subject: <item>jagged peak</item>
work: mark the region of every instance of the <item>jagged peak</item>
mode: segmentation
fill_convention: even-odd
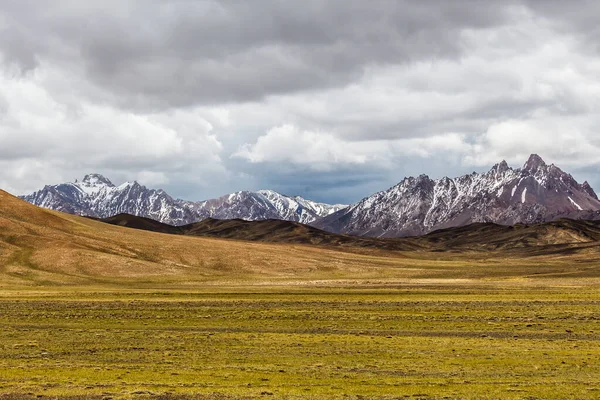
[[[587,180],[581,185],[581,189],[589,195],[595,199],[598,200],[598,197],[594,190],[588,182]]]
[[[129,188],[130,192],[132,190],[147,190],[146,186],[143,185],[138,182],[138,181],[135,180],[131,182],[126,182],[122,185],[119,187],[125,188]]]
[[[98,186],[102,185],[109,186],[113,187],[114,186],[112,182],[107,178],[100,174],[96,173],[92,173],[84,176],[83,180],[80,182],[91,186]]]
[[[531,172],[535,172],[541,168],[543,168],[547,167],[547,165],[543,159],[537,154],[531,154],[529,158],[523,167],[523,170]]]
[[[267,189],[262,189],[255,192],[257,193],[266,196],[285,197],[289,197],[291,196],[287,196],[273,190]]]
[[[322,204],[316,201],[310,200],[309,200],[299,195],[288,195],[269,189],[262,189],[255,192],[257,193],[267,197],[283,198],[284,199],[293,200],[300,203],[304,202],[308,202],[316,204]]]
[[[237,191],[229,193],[214,199],[209,199],[204,201],[224,200],[229,201],[238,200],[241,198],[256,197],[258,192],[254,192],[245,190],[240,190],[242,191]]]
[[[499,173],[503,173],[511,169],[506,161],[507,160],[502,160],[501,162],[497,164],[492,167],[492,171]]]
[[[133,186],[138,183],[136,182],[138,181],[126,181],[118,186],[119,189],[124,189],[128,187]]]

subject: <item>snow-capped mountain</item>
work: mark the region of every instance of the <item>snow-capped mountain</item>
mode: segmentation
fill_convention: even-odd
[[[26,201],[38,206],[74,214],[103,218],[122,213],[127,213],[150,218],[163,222],[175,225],[181,225],[196,221],[196,216],[191,209],[189,202],[174,199],[162,190],[149,189],[136,182],[127,182],[116,187],[110,180],[99,174],[88,174],[80,182],[57,184],[59,185],[46,186],[41,190],[22,197]]]
[[[253,220],[280,219],[309,224],[331,232],[380,237],[393,237],[424,234],[434,230],[477,222],[493,222],[501,224],[532,223],[549,221],[564,217],[588,219],[600,219],[600,201],[588,183],[579,184],[573,177],[554,165],[547,165],[538,155],[532,155],[522,168],[512,169],[504,160],[486,173],[434,180],[425,175],[407,178],[388,190],[377,193],[350,206],[318,203],[299,197],[286,196],[273,191],[263,190],[257,192],[241,191],[206,201],[194,202],[175,199],[162,190],[149,189],[133,181],[116,186],[100,174],[86,175],[82,181],[49,186],[22,198],[38,206],[76,214],[103,218],[122,213],[126,213],[150,218],[173,225],[184,225],[208,218]]]
[[[320,218],[331,214],[347,207],[347,205],[339,204],[332,204],[320,203],[305,199],[299,196],[289,197],[270,190],[260,190],[258,193],[266,198],[277,209],[281,219],[292,220],[302,223],[309,224]]]
[[[501,224],[532,223],[554,220],[563,217],[580,218],[590,218],[590,212],[600,212],[600,202],[596,194],[587,182],[580,184],[570,175],[554,165],[547,165],[538,155],[532,155],[521,169],[511,169],[504,160],[482,175],[475,173],[452,179],[446,177],[435,181],[425,175],[407,178],[388,190],[377,193],[316,222],[314,226],[331,232],[380,237],[394,237],[425,234],[434,230],[477,222],[493,222]]]
[[[310,224],[319,219],[343,208],[348,205],[332,205],[314,202],[298,196],[294,197],[286,196],[271,190],[261,190],[256,192],[242,191],[233,193],[217,198],[196,203],[193,208],[202,220],[209,217],[217,219],[236,219],[255,220],[278,219]]]
[[[345,205],[332,205],[315,202],[298,197],[289,197],[273,191],[264,190],[257,192],[237,192],[215,199],[198,202],[175,199],[162,190],[149,189],[136,182],[127,182],[116,187],[110,180],[99,174],[88,174],[81,182],[66,183],[45,187],[41,190],[21,198],[38,206],[74,214],[105,218],[121,213],[125,213],[150,218],[173,225],[183,225],[199,221],[209,217],[220,219],[232,219],[236,218],[248,220],[281,219],[309,224],[322,217],[346,207]]]

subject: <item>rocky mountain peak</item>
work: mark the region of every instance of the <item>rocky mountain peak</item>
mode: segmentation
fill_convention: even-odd
[[[544,169],[548,166],[545,162],[539,155],[535,154],[531,154],[529,158],[523,167],[523,170],[532,173],[534,173],[541,169]]]
[[[271,190],[256,192],[243,191],[200,202],[193,202],[173,198],[164,191],[147,188],[136,181],[124,183],[118,186],[113,185],[111,181],[100,174],[94,173],[85,176],[83,180],[71,183],[46,186],[41,190],[21,198],[39,206],[70,213],[104,218],[123,213],[154,219],[161,222],[176,225],[183,225],[199,221],[206,218],[258,220],[271,219],[279,219],[299,222],[308,224],[322,217],[337,211],[345,206],[314,202],[303,198],[286,196]]]
[[[496,174],[501,174],[507,172],[510,168],[508,164],[505,160],[502,160],[501,162],[493,166],[491,171],[498,173]]]
[[[103,185],[111,187],[114,187],[113,183],[107,178],[100,174],[96,173],[92,173],[84,176],[83,180],[81,182],[89,186],[98,186]]]
[[[598,197],[594,190],[588,182],[589,181],[584,181],[584,182],[581,186],[582,190],[593,198],[598,199]]]
[[[489,172],[481,174],[475,173],[453,178],[430,179],[424,175],[417,178],[408,178],[386,191],[379,192],[345,209],[317,221],[315,227],[337,233],[383,237],[393,237],[425,234],[435,230],[477,222],[494,222],[500,224],[535,223],[552,220],[563,217],[574,218],[584,217],[590,213],[600,211],[600,202],[589,184],[579,184],[572,176],[553,165],[547,165],[539,155],[532,154],[521,169],[511,169],[505,161],[496,164]]]
[[[424,193],[428,192],[434,187],[435,183],[428,175],[422,174],[416,178],[415,185],[415,189],[420,191]]]

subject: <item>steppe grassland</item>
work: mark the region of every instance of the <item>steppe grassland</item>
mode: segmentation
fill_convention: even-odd
[[[272,288],[241,287],[187,291],[81,289],[77,290],[4,290],[0,304],[0,393],[39,396],[69,396],[126,398],[153,395],[189,396],[201,394],[211,397],[267,397],[273,394],[276,398],[362,396],[381,398],[404,396],[415,398],[588,398],[600,396],[600,338],[599,291],[591,287],[551,288],[508,286],[421,285],[410,287],[347,289],[343,288],[300,288],[291,286]]]
[[[174,236],[120,228],[77,217],[36,208],[0,193],[0,305],[0,392],[5,398],[41,397],[121,398],[164,396],[319,398],[348,396],[434,398],[592,398],[600,396],[598,314],[600,265],[597,245],[573,252],[525,257],[496,253],[386,252],[362,249],[339,250],[297,245],[281,245]]]

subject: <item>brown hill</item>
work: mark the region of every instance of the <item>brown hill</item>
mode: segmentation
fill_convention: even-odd
[[[98,220],[106,223],[131,228],[164,233],[238,240],[272,243],[305,244],[349,248],[370,248],[374,249],[398,251],[418,250],[422,247],[416,242],[404,240],[366,238],[329,233],[310,226],[291,221],[277,220],[247,221],[238,219],[226,220],[221,220],[209,218],[196,223],[182,226],[173,226],[161,223],[147,218],[134,216],[129,214],[120,214],[112,217]]]
[[[207,219],[197,223],[179,227],[175,227],[150,220],[125,214],[101,220],[108,223],[135,228],[167,233],[274,243],[307,244],[348,248],[372,248],[397,251],[497,251],[514,252],[523,251],[524,255],[528,253],[526,249],[546,250],[550,252],[579,245],[591,244],[600,240],[600,221],[561,220],[552,222],[530,225],[505,226],[492,223],[478,223],[465,226],[439,230],[423,236],[394,239],[379,239],[329,233],[310,226],[294,222],[278,220],[250,221],[236,219],[232,220]]]
[[[0,190],[0,288],[15,288],[28,286],[83,285],[97,287],[161,288],[174,287],[185,290],[194,287],[212,285],[329,285],[439,283],[457,284],[476,281],[486,284],[498,279],[527,283],[534,278],[557,279],[564,283],[565,279],[600,278],[600,252],[598,244],[598,224],[567,221],[539,226],[513,228],[490,225],[477,225],[456,230],[439,231],[423,237],[394,240],[367,239],[328,234],[296,224],[286,225],[276,221],[267,221],[259,224],[236,221],[208,221],[188,227],[188,234],[167,234],[113,225],[91,219],[38,208]],[[160,229],[171,232],[170,228],[122,216],[111,222],[146,229]],[[190,236],[191,234],[250,238],[257,241],[227,240],[220,238]],[[265,243],[277,240],[284,243]]]
[[[0,287],[42,285],[85,285],[151,287],[188,287],[192,285],[274,284],[331,279],[379,279],[391,276],[398,278],[411,276],[414,272],[397,270],[402,265],[411,265],[404,258],[375,250],[370,254],[356,254],[300,244],[278,244],[249,242],[168,234],[137,229],[127,229],[120,225],[173,232],[170,227],[148,220],[119,216],[110,220],[114,225],[91,219],[39,208],[0,190]]]
[[[102,219],[96,218],[92,218],[92,219],[111,224],[130,228],[169,234],[182,234],[186,232],[182,227],[165,224],[155,220],[148,218],[131,215],[131,214],[122,213],[111,217]]]
[[[354,247],[363,248],[373,248],[385,250],[404,251],[422,249],[417,243],[405,240],[385,240],[329,233],[310,226],[295,222],[279,220],[250,221],[240,220],[225,220],[207,219],[200,222],[182,227],[186,235],[213,237],[241,240],[277,243],[304,244],[350,248]]]
[[[529,225],[523,225],[505,226],[492,223],[480,223],[468,225],[463,227],[451,228],[435,231],[420,238],[424,242],[428,243],[435,248],[436,243],[448,249],[464,249],[507,250],[531,247],[543,247],[561,245],[573,245],[596,242],[600,240],[600,221],[586,221],[563,219],[558,221]]]

